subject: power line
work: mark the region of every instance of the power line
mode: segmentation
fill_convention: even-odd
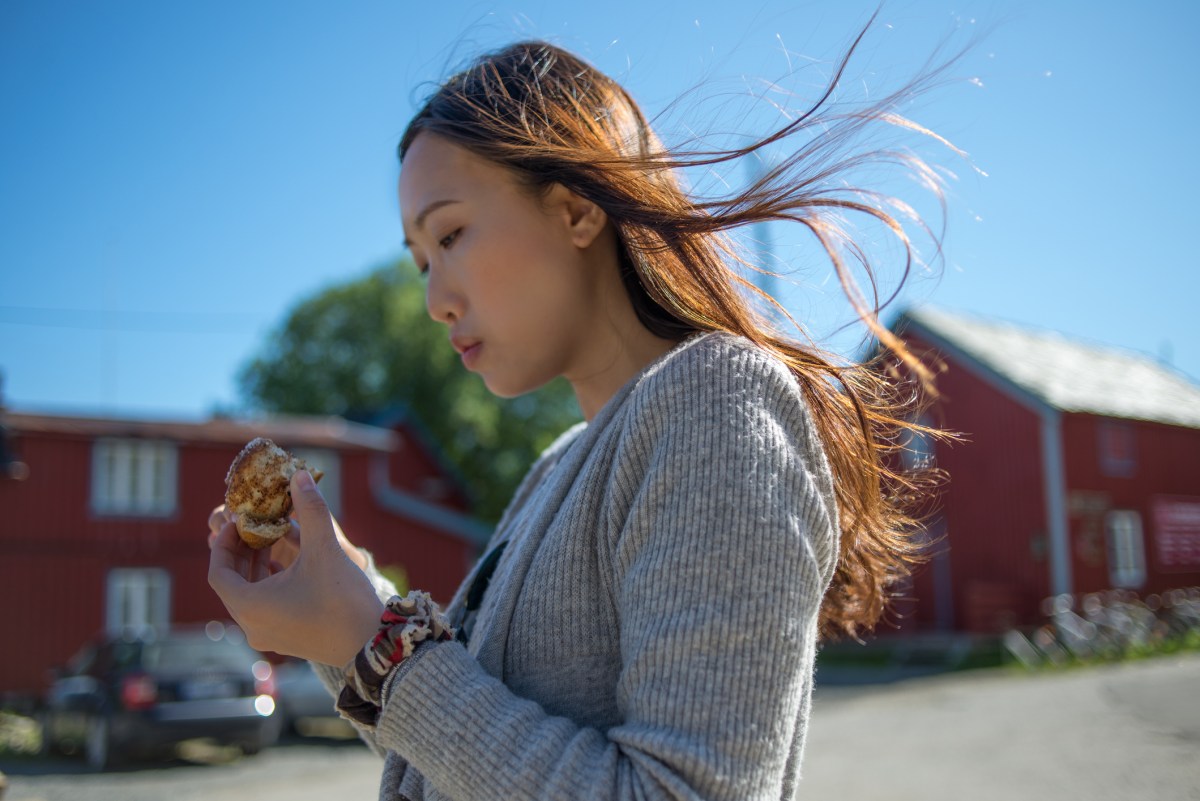
[[[0,305],[0,324],[83,330],[158,333],[213,333],[244,326],[248,323],[261,321],[262,315],[248,312],[136,310],[118,310]]]

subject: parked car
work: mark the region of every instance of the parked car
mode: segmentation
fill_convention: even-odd
[[[40,711],[44,749],[83,753],[89,766],[101,771],[130,755],[166,755],[181,741],[204,737],[239,746],[250,755],[277,741],[281,723],[276,713],[273,667],[246,643],[239,629],[214,621],[203,627],[175,629],[155,637],[103,637],[84,646],[55,677]]]
[[[340,716],[335,707],[334,699],[313,670],[311,664],[305,661],[283,663],[276,668],[277,699],[277,711],[283,727],[303,736],[319,736],[343,739],[357,737],[357,733],[349,722]]]

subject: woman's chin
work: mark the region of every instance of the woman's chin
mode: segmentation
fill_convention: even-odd
[[[481,377],[486,387],[490,393],[500,398],[509,399],[517,397],[525,393],[511,383],[486,374],[481,374]]]
[[[533,392],[548,384],[550,380],[539,382],[515,380],[493,375],[481,374],[482,379],[487,389],[495,396],[506,399],[516,398]]]

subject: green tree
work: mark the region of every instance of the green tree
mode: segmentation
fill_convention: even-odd
[[[424,286],[411,264],[402,260],[361,277],[326,289],[299,303],[238,375],[241,393],[252,407],[275,413],[338,415],[357,420],[369,420],[381,411],[403,404],[426,429],[465,484],[474,501],[474,513],[484,520],[495,522],[532,460],[559,434],[581,417],[570,386],[560,379],[537,392],[511,400],[495,398],[477,376],[464,370],[443,326],[430,321],[425,311]]]

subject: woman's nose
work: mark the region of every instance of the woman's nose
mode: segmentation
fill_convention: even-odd
[[[463,300],[442,270],[431,267],[427,275],[426,296],[426,305],[428,314],[434,321],[451,324],[461,317]]]

